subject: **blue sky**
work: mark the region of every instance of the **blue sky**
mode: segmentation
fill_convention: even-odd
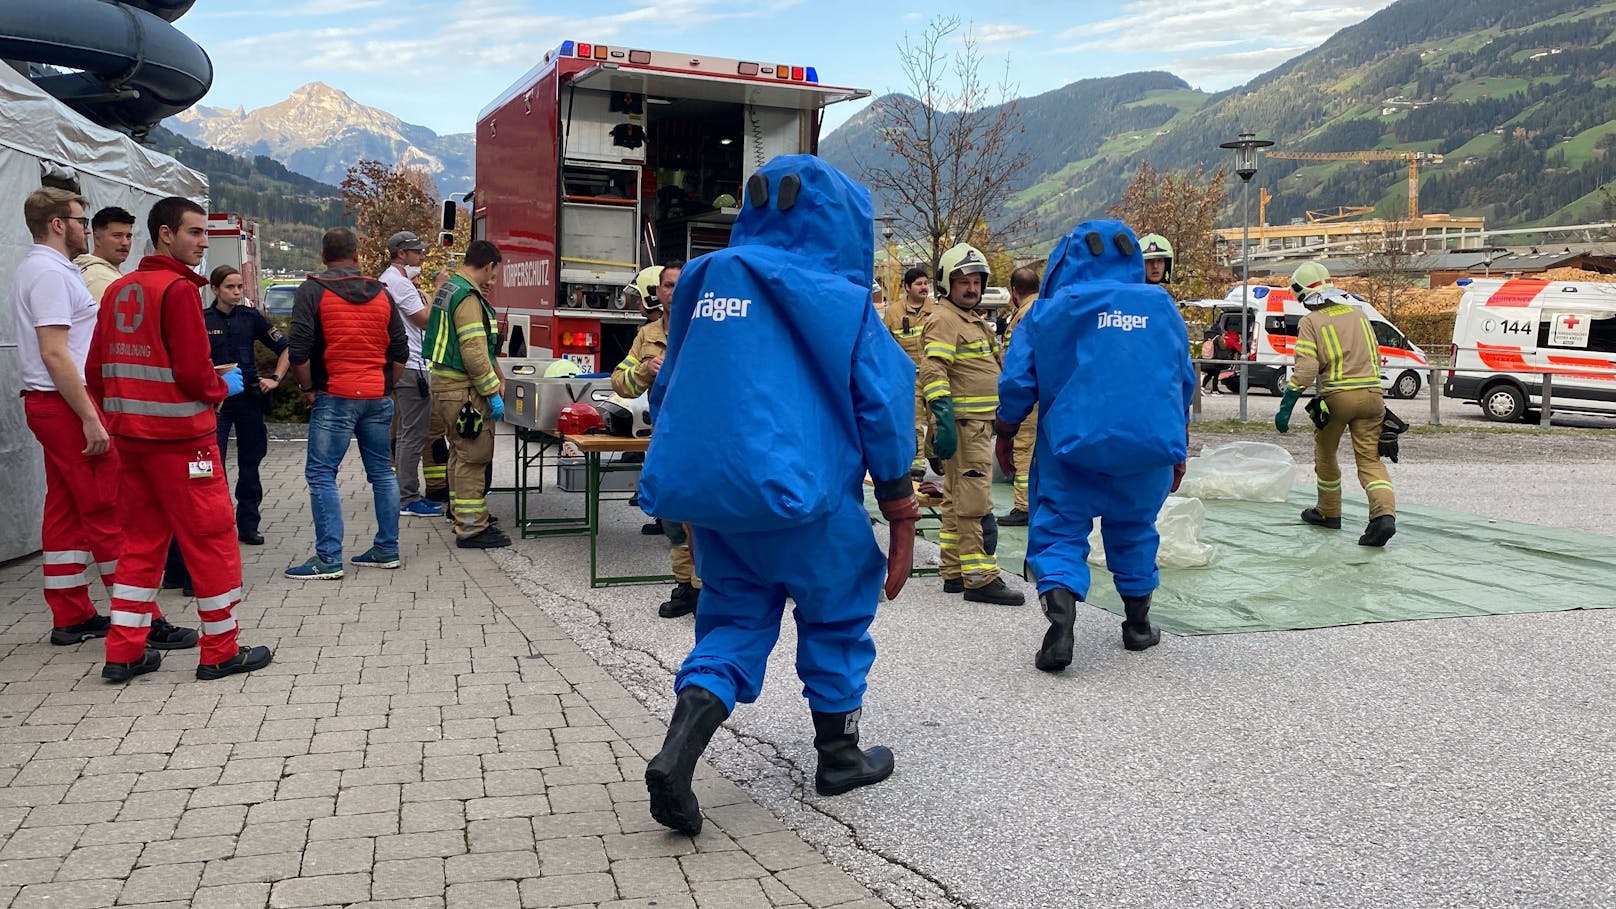
[[[816,66],[823,82],[872,90],[875,95],[906,88],[895,49],[906,33],[918,34],[934,16],[958,16],[975,34],[994,75],[1009,60],[1009,79],[1024,97],[1084,78],[1163,68],[1206,90],[1219,90],[1242,83],[1390,4],[1390,0],[987,0],[974,3],[857,2],[853,0],[305,0],[204,0],[176,24],[206,48],[215,62],[216,79],[205,105],[256,108],[279,101],[304,82],[323,81],[361,101],[442,133],[470,131],[478,110],[539,60],[545,51],[568,39],[689,53]],[[853,103],[832,107],[826,131],[858,110]]]

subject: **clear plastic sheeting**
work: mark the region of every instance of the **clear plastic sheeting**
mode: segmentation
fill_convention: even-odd
[[[1176,495],[1168,497],[1158,515],[1156,525],[1160,538],[1157,559],[1158,568],[1202,568],[1212,564],[1214,547],[1200,539],[1206,516],[1206,507],[1200,500]],[[1101,518],[1089,538],[1090,552],[1088,560],[1091,564],[1102,567],[1106,565],[1101,528],[1104,522]]]
[[[1285,448],[1269,443],[1237,441],[1220,445],[1203,447],[1199,456],[1188,459],[1184,478],[1178,491],[1180,495],[1202,499],[1229,499],[1256,502],[1284,502],[1295,484],[1295,466],[1293,458]]]

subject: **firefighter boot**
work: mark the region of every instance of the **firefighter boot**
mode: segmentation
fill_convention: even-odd
[[[1122,597],[1125,611],[1125,619],[1122,624],[1122,636],[1125,649],[1132,651],[1140,651],[1156,645],[1160,640],[1160,630],[1147,620],[1152,597],[1148,594],[1141,597]]]
[[[815,780],[816,791],[821,795],[832,796],[880,782],[890,776],[895,766],[893,755],[888,747],[878,746],[865,750],[859,748],[858,723],[862,708],[846,713],[812,712],[815,734],[814,745],[818,754],[818,764]]]
[[[1310,507],[1301,513],[1302,520],[1308,524],[1325,528],[1339,530],[1342,526],[1340,517],[1325,517],[1317,507]]]
[[[700,592],[691,583],[681,582],[676,585],[670,596],[669,600],[660,605],[658,611],[659,617],[668,619],[680,617],[694,613],[696,609]]]
[[[964,593],[964,599],[968,602],[977,602],[1004,605],[1018,606],[1024,604],[1024,597],[1021,592],[1010,589],[1005,583],[1002,577],[995,577],[991,582],[979,588],[965,588]]]
[[[649,809],[654,819],[660,824],[689,835],[699,834],[703,822],[698,801],[691,787],[696,762],[706,748],[713,734],[729,714],[719,697],[706,689],[692,683],[680,691],[662,750],[648,763],[645,778],[650,800]]]
[[[1035,658],[1035,666],[1042,671],[1056,673],[1063,671],[1072,663],[1076,609],[1079,599],[1073,592],[1059,588],[1048,591],[1040,597],[1044,613],[1051,625],[1044,637],[1042,645]]]
[[[1019,508],[1013,508],[1010,512],[1003,516],[997,519],[1000,526],[1020,527],[1028,525],[1028,516],[1027,512]]]
[[[1358,540],[1359,545],[1374,547],[1384,547],[1396,532],[1395,517],[1391,515],[1382,515],[1371,520],[1368,524],[1365,531]]]

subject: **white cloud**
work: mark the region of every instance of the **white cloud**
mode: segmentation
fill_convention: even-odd
[[[908,23],[913,23],[925,20],[925,14],[917,11],[906,12],[901,18],[901,21]]]
[[[983,44],[1007,43],[1021,40],[1037,35],[1037,30],[1020,24],[990,24],[974,24],[970,30],[976,40]]]

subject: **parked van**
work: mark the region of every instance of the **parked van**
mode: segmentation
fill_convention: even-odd
[[[1250,387],[1266,389],[1274,395],[1282,394],[1289,369],[1294,365],[1294,349],[1300,321],[1308,312],[1289,289],[1253,285],[1250,289],[1250,313],[1247,324],[1255,342],[1246,346],[1246,358],[1255,365],[1248,367]],[[1381,387],[1390,398],[1412,398],[1421,392],[1429,362],[1424,352],[1367,302],[1355,297],[1357,303],[1369,317],[1379,344],[1381,369]],[[1220,334],[1229,330],[1239,334],[1242,286],[1235,286],[1218,305],[1212,325]],[[1226,390],[1238,391],[1238,374],[1226,374],[1222,380]]]
[[[1451,367],[1443,395],[1479,404],[1485,417],[1499,422],[1525,419],[1530,410],[1541,407],[1544,373],[1553,373],[1550,395],[1554,410],[1609,414],[1616,413],[1616,284],[1512,279],[1470,280],[1460,303],[1453,332]]]

